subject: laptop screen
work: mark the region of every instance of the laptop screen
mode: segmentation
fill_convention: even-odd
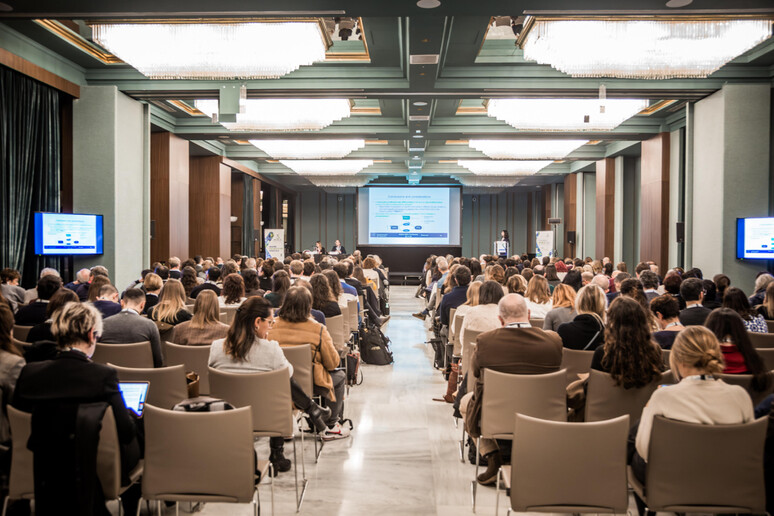
[[[126,408],[130,410],[138,417],[142,417],[144,406],[146,400],[149,387],[149,382],[119,382],[119,388]]]

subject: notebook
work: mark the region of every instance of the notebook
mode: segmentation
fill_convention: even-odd
[[[133,412],[138,417],[142,417],[144,406],[146,400],[149,387],[149,382],[119,382],[118,386],[122,396],[126,408]]]

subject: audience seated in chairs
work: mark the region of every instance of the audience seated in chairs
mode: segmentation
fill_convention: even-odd
[[[561,339],[553,332],[547,332],[529,325],[530,313],[523,297],[517,294],[510,294],[500,299],[498,306],[498,318],[502,327],[479,335],[477,348],[471,359],[471,372],[477,379],[474,392],[466,394],[459,404],[461,409],[469,435],[477,438],[480,434],[481,406],[484,386],[482,370],[486,368],[501,372],[513,374],[540,374],[558,371],[562,360],[562,348]],[[478,452],[487,459],[487,470],[478,476],[478,482],[484,485],[494,484],[500,467],[505,461],[500,451],[510,452],[510,447],[503,449],[507,442],[501,442],[490,439],[481,439],[481,448]],[[486,288],[487,282],[482,289]]]
[[[659,415],[667,418],[686,422],[706,424],[734,424],[750,422],[753,418],[753,406],[749,395],[742,387],[729,385],[712,377],[724,371],[723,355],[717,339],[711,331],[701,326],[691,326],[678,334],[670,353],[670,367],[679,384],[663,387],[654,392],[644,410],[634,439],[635,449],[629,452],[630,462],[635,478],[645,483],[650,432],[654,417]],[[644,508],[641,499],[635,497],[641,514]]]
[[[37,286],[37,295],[38,299],[30,304],[19,307],[15,315],[15,324],[22,326],[33,326],[45,322],[46,318],[46,309],[50,299],[58,289],[62,287],[62,280],[57,276],[51,275],[47,275],[39,279]]]
[[[191,266],[185,266],[182,271],[182,276],[180,280],[184,288],[186,297],[190,297],[191,291],[200,284],[195,268]]]
[[[220,305],[224,307],[234,307],[238,306],[246,299],[245,294],[245,286],[244,281],[241,275],[237,273],[232,273],[225,277],[219,301]]]
[[[279,308],[283,303],[286,294],[291,285],[289,274],[283,270],[277,270],[272,277],[272,290],[263,297],[270,302],[274,308]]]
[[[92,281],[89,285],[89,287],[86,301],[93,303],[99,298],[100,292],[103,286],[112,285],[112,284],[108,276],[102,275],[97,275]]]
[[[722,307],[731,309],[738,313],[743,320],[746,329],[751,332],[768,333],[768,327],[763,316],[756,312],[751,306],[742,289],[731,287],[726,290],[723,298]]]
[[[605,319],[606,299],[604,292],[598,285],[591,284],[583,287],[579,290],[575,298],[575,310],[577,314],[572,321],[559,325],[557,331],[565,348],[579,350],[595,350],[605,342],[605,330],[604,323]]]
[[[269,331],[275,323],[272,307],[268,301],[259,297],[251,297],[240,306],[226,337],[212,342],[210,350],[209,366],[215,369],[238,373],[271,371],[287,367],[291,376],[290,384],[293,403],[300,409],[308,414],[320,433],[328,431],[327,423],[331,417],[330,409],[322,408],[313,402],[304,392],[301,386],[292,378],[293,368],[284,355],[277,341],[268,339]],[[282,437],[271,437],[270,442],[271,453],[270,460],[274,466],[275,471],[284,472],[291,468],[291,461],[283,456],[284,441]],[[202,293],[197,300],[204,297],[206,293]]]
[[[575,308],[576,291],[569,286],[561,284],[557,282],[552,292],[552,309],[545,314],[543,328],[545,330],[557,331],[561,324],[573,321],[577,315]]]
[[[332,296],[336,301],[340,310],[347,310],[349,299],[357,299],[353,297],[346,295],[343,291],[337,274],[331,269],[323,271],[321,274],[327,279],[330,291]]]
[[[118,302],[119,296],[118,290],[111,284],[106,284],[99,288],[99,293],[95,301],[93,301],[94,306],[99,310],[103,318],[107,318],[121,312],[121,306]]]
[[[258,272],[254,269],[244,269],[241,274],[244,281],[245,295],[248,298],[254,296],[264,297],[265,292],[260,286],[258,276]]]
[[[96,471],[79,470],[79,474],[75,475],[75,447],[78,436],[76,425],[76,414],[82,404],[103,402],[112,407],[121,448],[121,473],[125,481],[142,456],[135,419],[126,408],[119,390],[116,370],[90,361],[95,348],[97,337],[103,328],[100,313],[91,305],[72,302],[67,304],[53,316],[52,329],[61,349],[59,355],[53,360],[27,364],[22,370],[16,385],[12,405],[20,410],[33,413],[32,432],[29,445],[35,456],[36,496],[36,509],[43,513],[49,513],[56,507],[74,507],[77,493],[83,494],[87,483],[96,483],[93,500],[93,511],[105,514],[104,502],[96,477]],[[135,514],[140,492],[138,484],[124,493],[122,500],[126,514]],[[77,513],[86,513],[88,509],[83,508]],[[76,499],[82,502],[82,495]]]
[[[12,398],[15,386],[20,373],[25,364],[25,360],[13,341],[12,333],[14,324],[13,313],[8,303],[0,303],[0,389],[2,393],[2,406],[0,412],[0,443],[7,443],[10,439],[9,426],[7,416],[6,403]],[[77,298],[72,291],[67,290],[72,296]]]
[[[684,309],[679,312],[680,321],[684,326],[697,325],[703,325],[711,310],[703,306],[704,296],[704,289],[702,280],[695,278],[688,278],[683,280],[680,286],[680,294],[686,305]]]
[[[662,349],[669,350],[677,336],[685,327],[681,322],[679,318],[680,314],[678,301],[672,296],[668,294],[664,294],[653,299],[650,303],[651,312],[655,315],[661,330],[653,332],[652,336]]]
[[[180,281],[175,279],[169,279],[162,289],[158,304],[149,311],[149,318],[153,321],[166,323],[173,326],[182,322],[188,321],[192,319],[192,314],[185,308],[185,291]]]
[[[774,282],[770,282],[766,287],[765,296],[761,304],[755,307],[757,312],[764,317],[765,320],[771,320],[774,316]]]
[[[660,347],[651,338],[649,316],[637,301],[627,296],[623,295],[615,299],[611,304],[607,314],[607,325],[605,329],[604,345],[597,347],[592,359],[591,368],[609,373],[617,385],[627,388],[639,388],[649,384],[657,378],[663,369],[663,361]]]
[[[27,335],[26,341],[30,343],[41,343],[41,346],[33,346],[35,359],[36,360],[52,359],[56,354],[55,338],[51,332],[51,325],[54,314],[66,304],[72,302],[80,302],[77,296],[72,290],[64,288],[60,288],[51,298],[47,306],[46,321],[33,327]],[[26,355],[30,353],[29,349],[25,354]],[[28,361],[32,361],[30,358],[26,357]]]
[[[121,312],[104,321],[99,342],[109,344],[113,343],[122,344],[150,341],[152,350],[154,367],[163,367],[163,357],[161,348],[159,331],[156,325],[150,320],[141,316],[145,301],[145,294],[139,289],[128,289],[123,295],[121,302],[123,308]]]
[[[159,296],[164,284],[160,276],[150,271],[143,280],[142,289],[145,293],[146,301],[144,311],[146,315],[158,304]]]
[[[503,297],[503,290],[501,285],[495,281],[490,280],[483,283],[479,291],[479,301],[477,306],[471,308],[464,317],[460,332],[460,338],[464,340],[466,331],[474,331],[481,332],[493,330],[499,328],[502,324],[499,318],[500,310],[499,312],[498,304]],[[463,361],[469,359],[469,357],[463,357]]]
[[[18,306],[25,304],[25,291],[19,284],[21,276],[17,270],[9,268],[5,268],[0,273],[0,291],[7,301],[11,303],[12,309],[16,310]]]
[[[202,290],[212,290],[219,296],[221,293],[221,288],[218,283],[221,277],[221,270],[216,266],[211,266],[206,269],[205,275],[206,279],[203,283],[193,288],[188,296],[195,299]]]
[[[754,347],[741,317],[737,312],[727,308],[720,308],[713,311],[705,322],[705,326],[711,331],[719,341],[719,345],[723,358],[724,368],[722,372],[726,374],[753,374],[753,379],[751,388],[756,391],[764,391],[768,386],[769,380],[764,362]]]
[[[331,290],[329,280],[322,274],[313,274],[309,280],[312,290],[313,299],[312,308],[321,311],[326,318],[343,315],[337,299]]]
[[[90,269],[89,277],[89,281],[78,286],[76,293],[82,303],[88,300],[90,286],[94,279],[100,276],[109,277],[108,269],[103,266],[97,265]]]
[[[552,301],[547,281],[542,275],[535,275],[529,281],[527,289],[524,297],[531,314],[532,318],[539,318],[543,319],[546,315],[553,307]]]
[[[217,296],[213,290],[204,290],[197,296],[194,306],[194,313],[191,320],[175,325],[169,339],[175,344],[183,345],[200,346],[204,345],[209,346],[216,340],[226,338],[229,326],[220,321],[220,307]]]
[[[282,347],[307,344],[311,345],[313,355],[314,393],[322,396],[332,411],[330,418],[326,422],[327,428],[323,434],[323,439],[330,440],[349,437],[349,430],[342,425],[346,374],[343,370],[338,369],[340,358],[325,327],[310,318],[311,313],[312,296],[306,288],[300,286],[289,288],[277,321],[273,328],[269,330],[268,339],[277,341]]]

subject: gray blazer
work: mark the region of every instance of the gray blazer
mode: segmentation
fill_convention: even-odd
[[[0,442],[5,442],[10,440],[10,432],[9,423],[6,415],[7,411],[6,408],[13,396],[13,392],[20,373],[25,364],[24,358],[15,354],[0,350],[0,395],[3,406],[0,412]]]
[[[160,342],[160,335],[155,323],[133,311],[123,310],[122,312],[103,320],[103,332],[99,340],[102,343],[132,343],[146,341],[150,341],[153,355],[154,367],[163,367],[163,359]]]

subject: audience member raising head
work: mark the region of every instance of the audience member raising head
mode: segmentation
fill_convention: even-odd
[[[192,319],[176,325],[170,337],[171,342],[176,344],[196,346],[205,345],[209,346],[214,340],[225,338],[229,326],[220,321],[220,306],[217,295],[212,290],[204,290],[197,296],[194,306],[194,313]]]
[[[720,343],[720,347],[725,365],[723,373],[730,374],[753,374],[752,386],[755,391],[762,391],[767,388],[769,380],[763,360],[755,349],[745,328],[744,322],[738,313],[728,308],[720,308],[713,311],[706,320],[705,325],[716,336]]]
[[[741,316],[745,327],[748,331],[762,333],[768,333],[768,328],[765,319],[752,308],[747,297],[741,289],[734,287],[729,287],[726,291],[723,300],[722,307],[731,309]]]
[[[609,373],[617,384],[627,389],[643,387],[659,378],[663,365],[661,350],[651,339],[650,317],[636,300],[625,296],[615,298],[608,311],[604,346],[600,346],[595,352],[591,367]]]

